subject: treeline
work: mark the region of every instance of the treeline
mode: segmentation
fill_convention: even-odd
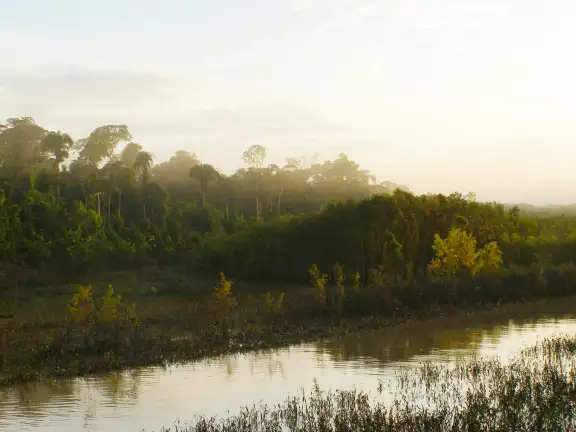
[[[154,264],[179,264],[195,270],[253,278],[304,280],[311,263],[317,264],[323,270],[342,264],[347,279],[359,274],[364,284],[374,278],[391,281],[410,281],[426,277],[432,257],[435,234],[446,237],[453,227],[471,233],[481,247],[495,241],[503,251],[505,265],[530,267],[536,263],[564,263],[573,261],[576,241],[576,217],[527,217],[517,206],[507,209],[496,203],[478,203],[472,195],[465,197],[459,194],[416,196],[390,182],[376,183],[374,176],[343,154],[333,161],[306,162],[304,158],[288,158],[283,166],[266,165],[266,149],[258,145],[250,147],[242,155],[246,166],[228,177],[187,151],[178,151],[167,161],[154,165],[152,154],[133,141],[126,125],[108,125],[96,128],[88,137],[75,140],[61,131],[49,131],[36,124],[32,118],[9,119],[0,129],[0,270],[9,280],[11,275],[29,269],[71,274]]]
[[[196,155],[180,149],[167,161],[154,164],[152,154],[133,141],[126,125],[109,125],[96,128],[88,137],[75,140],[65,133],[48,131],[36,124],[32,118],[7,119],[6,125],[0,125],[0,176],[26,183],[29,173],[38,173],[37,187],[44,192],[50,192],[69,200],[82,201],[85,207],[99,211],[101,216],[111,213],[123,214],[121,194],[145,187],[151,190],[139,194],[146,199],[161,198],[158,187],[168,193],[171,204],[187,202],[203,207],[211,206],[232,213],[240,213],[248,217],[268,217],[286,213],[298,214],[318,211],[326,202],[335,197],[342,199],[362,199],[375,193],[390,192],[397,187],[406,188],[390,182],[377,183],[374,176],[343,154],[333,161],[317,162],[315,158],[297,157],[286,158],[284,165],[267,164],[266,147],[253,145],[241,155],[245,165],[230,176],[223,175],[215,166],[199,160]]]
[[[306,279],[306,270],[312,262],[328,272],[336,263],[343,265],[349,281],[358,271],[364,283],[387,281],[393,284],[429,278],[429,265],[433,259],[435,235],[445,238],[454,228],[469,233],[480,248],[497,241],[507,268],[515,266],[525,267],[573,263],[576,252],[576,218],[561,217],[540,219],[522,216],[518,208],[507,210],[497,203],[481,203],[460,194],[416,196],[408,192],[397,190],[392,194],[375,196],[357,203],[350,201],[330,204],[320,214],[278,219],[268,223],[254,225],[232,235],[217,235],[207,238],[201,251],[201,262],[208,268],[223,269],[232,275],[293,280]],[[454,247],[465,247],[461,244]]]
[[[373,175],[342,154],[337,159],[321,163],[300,158],[287,158],[284,166],[266,165],[266,148],[258,145],[250,147],[242,155],[246,166],[228,177],[187,151],[178,151],[167,161],[154,165],[152,154],[135,142],[126,125],[108,125],[96,128],[87,138],[75,139],[60,131],[48,131],[28,117],[8,119],[0,128],[0,168],[1,262],[38,269],[56,265],[70,272],[137,265],[152,261],[173,262],[181,251],[191,251],[206,234],[219,232],[234,233],[253,223],[288,214],[316,213],[334,198],[360,200],[376,193],[389,192],[398,186],[389,182],[377,184]]]

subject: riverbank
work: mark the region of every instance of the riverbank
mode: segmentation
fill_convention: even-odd
[[[576,410],[574,373],[576,369],[576,336],[564,336],[545,340],[532,347],[524,349],[505,363],[497,359],[473,359],[459,362],[455,365],[439,364],[426,364],[421,368],[401,371],[398,378],[399,386],[390,402],[382,402],[374,396],[359,390],[337,390],[323,391],[316,385],[311,393],[289,398],[282,404],[271,406],[255,406],[244,408],[237,414],[218,419],[203,417],[197,418],[189,424],[180,424],[175,430],[185,432],[286,431],[317,432],[350,432],[360,430],[401,431],[483,431],[487,430],[542,431],[573,430],[576,426]],[[173,429],[161,429],[168,432]]]
[[[71,320],[65,306],[73,287],[56,295],[55,290],[46,290],[46,298],[30,296],[31,301],[22,304],[13,318],[2,319],[2,348],[0,362],[0,385],[63,377],[80,376],[143,366],[165,365],[225,354],[286,346],[303,342],[335,337],[364,330],[393,326],[416,320],[426,320],[484,311],[529,300],[550,298],[574,294],[566,279],[550,273],[550,281],[543,290],[539,281],[542,277],[526,278],[521,285],[517,275],[513,274],[489,279],[476,278],[473,284],[448,285],[372,286],[359,288],[346,287],[344,300],[339,302],[337,287],[326,287],[326,297],[321,305],[315,298],[313,288],[305,286],[281,286],[282,290],[265,291],[265,285],[251,286],[240,283],[233,285],[230,297],[234,304],[223,303],[212,294],[207,281],[194,280],[195,290],[180,288],[177,293],[167,289],[168,283],[155,282],[139,276],[137,281],[140,291],[136,292],[126,283],[121,301],[134,307],[135,320],[103,322],[97,319],[81,322]],[[108,282],[94,285],[94,306],[103,307],[105,302],[97,298],[103,295]],[[49,299],[55,300],[50,313],[39,307]]]

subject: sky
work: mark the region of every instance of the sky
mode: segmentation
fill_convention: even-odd
[[[285,157],[319,154],[319,160],[331,159],[344,152],[379,179],[407,185],[415,193],[475,192],[480,200],[538,203],[576,203],[576,58],[574,54],[576,2],[568,0],[167,0],[100,0],[96,2],[64,0],[0,0],[0,118],[31,116],[45,128],[65,131],[77,139],[87,136],[95,127],[107,124],[127,124],[135,140],[154,154],[156,163],[166,159],[176,150],[185,148],[229,174],[242,164],[241,151],[256,143],[268,148],[268,163],[281,163]]]

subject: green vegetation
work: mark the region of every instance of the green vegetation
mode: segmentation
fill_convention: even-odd
[[[573,430],[576,426],[576,403],[574,399],[576,388],[574,377],[576,369],[576,337],[553,338],[522,351],[506,365],[495,359],[478,359],[461,362],[455,366],[426,364],[420,369],[400,372],[399,387],[391,403],[379,402],[368,394],[353,389],[324,393],[316,385],[311,394],[287,399],[285,403],[274,407],[262,406],[243,409],[238,415],[223,419],[198,418],[192,424],[178,426],[176,430],[182,432],[287,431],[317,432],[388,431],[392,432],[415,431],[541,431]]]
[[[96,128],[88,137],[75,140],[65,133],[46,130],[29,117],[8,119],[0,128],[0,270],[5,276],[5,284],[32,282],[75,283],[81,276],[95,276],[104,271],[134,269],[147,265],[177,264],[187,267],[198,266],[197,257],[203,247],[202,242],[208,237],[239,232],[249,226],[281,216],[316,213],[332,199],[359,200],[377,193],[392,192],[396,185],[389,182],[375,184],[373,176],[343,154],[333,161],[319,162],[302,158],[287,158],[284,166],[266,165],[266,148],[254,145],[242,154],[246,165],[228,177],[209,164],[199,161],[195,155],[180,149],[166,162],[154,164],[152,155],[139,144],[132,142],[132,137],[126,125],[107,125]],[[212,275],[226,269],[217,269]]]
[[[329,274],[337,262],[349,282],[359,273],[359,284],[371,283],[373,278],[385,283],[420,280],[427,277],[436,234],[444,239],[452,228],[459,228],[462,236],[473,235],[481,249],[497,241],[506,267],[571,263],[576,246],[576,217],[528,217],[516,207],[505,210],[503,205],[476,202],[473,195],[440,195],[416,196],[390,182],[376,184],[374,176],[343,155],[322,163],[301,158],[287,158],[285,166],[265,165],[267,149],[256,144],[242,154],[246,166],[229,177],[185,151],[177,151],[169,161],[154,165],[152,155],[134,142],[126,125],[107,125],[96,128],[89,136],[75,141],[64,133],[47,131],[28,117],[8,119],[0,129],[0,263],[4,287],[14,295],[20,285],[43,283],[76,283],[81,279],[97,279],[103,271],[135,269],[153,265],[176,265],[212,276],[222,271],[234,278],[306,282],[306,272],[313,263]]]
[[[126,125],[99,126],[88,137],[75,141],[64,133],[46,131],[30,118],[9,119],[0,131],[0,384],[59,375],[75,375],[149,364],[163,364],[231,351],[276,346],[470,308],[489,307],[500,303],[575,294],[576,281],[576,217],[552,216],[529,216],[516,207],[507,210],[501,204],[477,202],[473,195],[414,195],[388,182],[380,183],[343,154],[333,161],[304,163],[304,159],[288,158],[284,167],[265,166],[266,148],[256,145],[243,152],[246,167],[227,177],[188,152],[178,151],[169,161],[154,165],[152,155],[134,142]],[[117,274],[134,276],[129,282]]]

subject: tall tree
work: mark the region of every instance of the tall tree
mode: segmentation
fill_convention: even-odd
[[[61,163],[69,156],[71,147],[74,143],[73,139],[68,134],[64,134],[60,131],[55,132],[49,132],[44,139],[42,143],[42,148],[47,154],[52,156],[52,160],[55,172],[60,172]]]
[[[267,154],[266,148],[260,145],[253,145],[243,152],[242,158],[244,162],[248,167],[248,176],[254,183],[256,195],[256,212],[257,218],[260,218],[260,184],[264,175],[262,168]]]
[[[148,221],[146,209],[146,200],[145,191],[148,183],[149,177],[149,170],[152,165],[153,159],[152,154],[146,151],[140,151],[136,157],[134,164],[134,170],[141,174],[141,192],[143,208],[143,212],[144,220]]]
[[[159,183],[167,184],[168,183],[182,182],[189,177],[190,168],[200,164],[200,162],[195,154],[184,150],[178,150],[171,156],[169,160],[156,165],[153,169],[155,178],[157,178]]]
[[[207,202],[207,197],[208,189],[210,182],[215,180],[219,178],[219,174],[213,166],[208,164],[201,164],[195,166],[190,169],[189,176],[199,182],[202,196],[202,204],[203,208],[206,208]]]
[[[94,172],[96,183],[99,179],[99,174],[98,165],[106,159],[110,159],[119,143],[126,141],[131,141],[131,136],[126,125],[107,125],[96,128],[87,138],[80,139],[73,146],[74,150],[79,150],[78,160],[83,163],[90,165]],[[97,193],[97,203],[99,214],[101,206],[100,197],[100,193]]]
[[[135,162],[138,155],[143,149],[141,145],[133,142],[129,142],[122,151],[120,155],[120,161],[127,167],[133,167]]]
[[[107,125],[96,128],[87,138],[78,140],[73,147],[79,151],[79,159],[96,167],[106,159],[111,158],[118,144],[122,142],[131,141],[131,136],[126,125]]]
[[[42,143],[42,148],[45,153],[52,156],[52,161],[55,173],[56,173],[57,193],[57,197],[60,198],[60,170],[62,162],[69,156],[71,148],[74,142],[72,138],[68,134],[64,134],[60,131],[55,132],[49,132],[44,139]]]
[[[141,180],[143,184],[147,183],[149,179],[150,168],[151,168],[153,161],[153,157],[151,153],[146,151],[140,151],[136,156],[133,166],[134,170],[141,175]]]
[[[254,145],[244,151],[242,157],[245,164],[250,167],[257,168],[262,168],[267,154],[266,148],[260,145]]]
[[[225,214],[226,220],[230,220],[230,204],[234,199],[237,185],[236,184],[237,179],[236,175],[228,176],[221,175],[218,180],[218,191],[221,198],[224,203]]]
[[[0,166],[10,171],[15,177],[24,171],[29,170],[35,165],[44,161],[45,159],[42,147],[42,143],[48,131],[37,125],[34,119],[30,117],[23,117],[21,118],[11,118],[7,119],[6,124],[0,130]]]
[[[272,196],[276,196],[277,200],[276,205],[276,215],[279,216],[281,212],[282,198],[284,190],[288,183],[291,166],[287,168],[281,168],[277,165],[273,164],[268,166],[267,180]],[[272,211],[273,206],[272,199],[270,201],[270,211]]]
[[[135,173],[133,169],[125,166],[121,161],[115,161],[107,163],[103,168],[103,172],[111,187],[117,194],[117,213],[120,218],[122,215],[122,194],[124,189],[134,183],[135,179]],[[110,194],[109,195],[108,211],[110,217]]]

